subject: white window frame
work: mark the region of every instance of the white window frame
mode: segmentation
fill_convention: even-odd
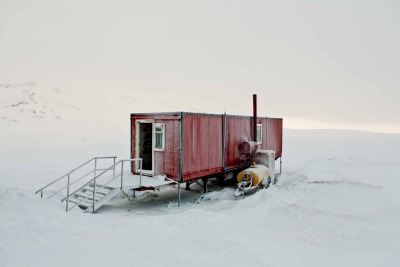
[[[262,124],[257,124],[257,141],[256,139],[257,144],[262,144],[263,135],[262,134]],[[260,140],[258,140],[259,134],[260,132]]]
[[[165,123],[154,123],[154,151],[165,151]],[[157,133],[161,133],[162,135],[162,144],[161,148],[157,148],[156,145],[156,137]],[[161,131],[157,131],[157,127],[161,127]]]

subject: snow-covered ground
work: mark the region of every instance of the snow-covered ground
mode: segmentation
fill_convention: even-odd
[[[113,109],[120,99],[127,106],[131,101],[122,95],[118,99],[110,97],[106,106],[121,118],[121,123],[111,124],[110,119],[87,108],[76,97],[58,96],[67,93],[50,89],[46,92],[36,89],[36,84],[1,85],[2,95],[9,96],[0,101],[0,266],[103,266],[116,265],[161,266],[400,266],[400,134],[384,134],[339,130],[284,130],[283,173],[276,186],[247,195],[243,200],[236,200],[233,195],[235,188],[230,186],[212,188],[199,205],[194,203],[200,189],[193,184],[193,191],[182,191],[183,206],[177,208],[177,188],[153,192],[143,193],[134,202],[120,196],[93,214],[85,214],[77,208],[66,214],[63,204],[56,199],[42,199],[34,193],[37,189],[93,156],[108,155],[129,158],[129,112],[150,111],[139,105]],[[104,106],[98,96],[90,96],[100,107]],[[127,127],[121,127],[124,119]]]

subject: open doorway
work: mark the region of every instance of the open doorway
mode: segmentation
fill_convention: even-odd
[[[136,141],[137,145],[136,149],[137,153],[137,157],[142,158],[142,173],[153,174],[154,151],[153,146],[153,122],[137,122],[137,137]]]

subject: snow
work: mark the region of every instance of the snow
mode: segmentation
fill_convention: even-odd
[[[85,214],[77,207],[66,214],[64,204],[57,199],[42,199],[33,192],[93,156],[108,156],[129,157],[129,114],[119,114],[126,122],[123,127],[116,124],[109,128],[98,118],[93,117],[88,107],[78,122],[73,121],[75,109],[83,109],[73,97],[57,102],[49,101],[58,92],[38,90],[36,85],[14,85],[14,90],[0,101],[3,119],[0,124],[0,266],[106,266],[113,265],[172,266],[400,266],[400,197],[398,190],[400,183],[400,134],[381,134],[344,130],[284,130],[283,173],[275,186],[247,194],[244,199],[236,200],[234,196],[235,186],[212,187],[199,204],[194,204],[201,188],[194,184],[191,191],[182,190],[182,207],[177,206],[177,187],[154,192],[143,192],[133,201],[119,196],[93,214]],[[23,91],[34,88],[37,98]],[[130,112],[142,112],[141,108],[130,106]],[[12,103],[28,103],[13,107]],[[47,113],[38,118],[41,111]],[[29,113],[33,109],[38,113]]]

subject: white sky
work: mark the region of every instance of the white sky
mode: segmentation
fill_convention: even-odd
[[[132,88],[132,93],[139,96],[141,91],[152,92],[168,91],[177,95],[178,102],[194,98],[233,103],[229,113],[251,113],[251,95],[257,92],[259,101],[259,114],[285,118],[285,128],[344,128],[386,132],[400,132],[400,75],[400,1],[265,1],[136,1],[130,0],[98,1],[58,1],[54,0],[30,1],[0,0],[0,82],[27,82],[31,81],[78,90]]]

